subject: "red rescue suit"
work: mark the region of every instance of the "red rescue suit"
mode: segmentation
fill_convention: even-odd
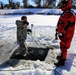
[[[75,19],[76,21],[75,15],[71,9],[71,7],[70,0],[68,0],[68,3],[66,7],[60,9],[63,11],[63,12],[60,17],[58,21],[57,28],[58,35],[60,40],[60,45],[62,53],[62,59],[66,59],[67,57],[67,48],[68,50],[71,44],[72,39],[74,34],[75,28]]]

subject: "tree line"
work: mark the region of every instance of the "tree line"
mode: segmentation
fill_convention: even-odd
[[[4,8],[9,9],[13,9],[26,8],[56,8],[60,7],[55,4],[57,3],[56,0],[31,0],[34,4],[35,5],[31,5],[29,1],[30,0],[22,0],[23,5],[21,5],[19,1],[12,0],[8,0],[8,4],[4,4],[3,2],[0,2],[0,9],[6,9]],[[74,5],[73,8],[76,8]],[[76,6],[76,3],[75,4]]]

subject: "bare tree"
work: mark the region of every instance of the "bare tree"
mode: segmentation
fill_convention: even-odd
[[[13,0],[8,0],[9,6],[9,8],[14,9],[21,7],[20,6],[20,2],[16,2]]]
[[[26,8],[28,7],[28,0],[23,0],[23,7]]]
[[[14,0],[8,0],[9,6],[9,8],[13,8],[13,4],[14,6],[13,1]]]
[[[44,0],[44,3],[45,7],[51,7],[52,8],[56,6],[56,0]]]
[[[76,8],[76,0],[72,0],[72,6],[75,10]]]
[[[46,1],[47,0],[42,0],[42,6],[45,7]]]
[[[4,7],[4,6],[3,2],[0,2],[0,9],[3,9]]]
[[[20,2],[16,2],[15,5],[17,9],[20,7]]]
[[[47,7],[52,7],[52,8],[56,6],[56,0],[32,0],[37,6],[37,7],[41,7],[41,6],[46,7],[49,8]]]
[[[5,4],[4,7],[5,8],[9,9],[9,4]]]
[[[31,0],[38,6],[36,7],[41,7],[41,1],[43,0]]]
[[[11,7],[13,0],[8,0],[9,6],[10,7]]]

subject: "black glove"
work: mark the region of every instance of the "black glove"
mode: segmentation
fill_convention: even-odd
[[[55,35],[55,40],[59,40],[58,39],[57,33],[58,35],[57,31]]]
[[[58,40],[58,27],[56,27],[55,39],[56,40]]]
[[[22,21],[24,22],[22,23],[29,25],[29,22]]]
[[[59,33],[59,37],[62,38],[64,37],[64,34],[63,33]]]

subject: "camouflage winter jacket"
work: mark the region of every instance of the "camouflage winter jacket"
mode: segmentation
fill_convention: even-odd
[[[27,37],[27,25],[30,23],[19,20],[16,20],[17,30],[17,39],[26,39]]]

